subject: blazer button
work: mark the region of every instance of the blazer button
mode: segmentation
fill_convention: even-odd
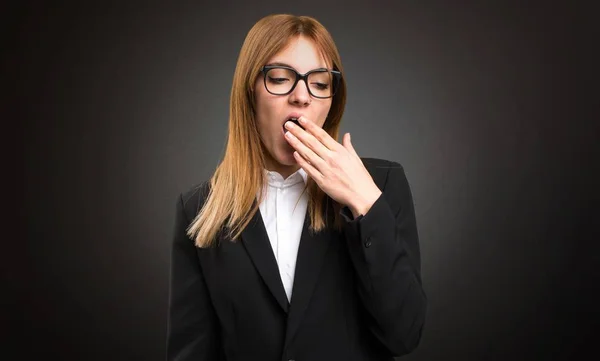
[[[366,248],[369,248],[370,247],[372,243],[370,237],[367,237],[367,239],[365,243],[364,244]]]

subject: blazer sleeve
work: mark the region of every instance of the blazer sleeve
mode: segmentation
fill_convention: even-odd
[[[359,296],[370,317],[366,317],[370,332],[389,350],[392,356],[401,356],[411,352],[419,345],[425,320],[427,305],[427,298],[422,285],[420,251],[416,220],[411,191],[402,165],[391,161],[384,187],[380,196],[365,215],[359,215],[355,220],[347,206],[340,211],[346,220],[344,227],[348,248],[357,276],[357,288]]]
[[[168,312],[167,343],[167,361],[220,360],[219,353],[219,339],[216,316],[208,294],[207,288],[198,259],[196,247],[186,233],[186,229],[190,222],[190,218],[186,215],[185,205],[181,194],[176,202],[175,227],[171,245],[171,257]]]

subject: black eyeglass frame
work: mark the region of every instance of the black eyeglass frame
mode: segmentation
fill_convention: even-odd
[[[295,88],[300,80],[304,80],[304,82],[310,95],[316,98],[323,99],[330,98],[334,96],[341,80],[342,75],[340,71],[325,69],[327,68],[320,68],[311,70],[304,74],[301,74],[293,68],[287,66],[275,65],[266,65],[261,68],[261,72],[263,75],[263,82],[266,90],[270,93],[274,95],[287,95],[291,93]],[[267,72],[272,69],[286,69],[292,71],[296,76],[295,82],[291,88],[288,92],[282,94],[278,93],[274,93],[269,90],[266,83]],[[332,92],[330,96],[318,96],[313,94],[308,85],[308,76],[311,74],[317,72],[327,72],[332,74],[334,78],[332,84]]]

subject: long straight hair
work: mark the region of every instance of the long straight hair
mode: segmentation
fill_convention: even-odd
[[[321,23],[312,17],[284,14],[268,15],[261,19],[250,29],[242,45],[235,69],[230,97],[230,108],[227,143],[223,159],[208,182],[209,190],[202,208],[188,227],[188,234],[194,241],[197,247],[204,248],[211,246],[220,232],[226,231],[229,238],[235,241],[257,211],[263,198],[263,187],[266,182],[264,150],[259,135],[254,112],[255,106],[254,87],[262,66],[274,55],[285,48],[291,39],[302,35],[312,40],[321,54],[331,65],[333,69],[344,73],[337,48],[330,34]],[[318,232],[327,227],[341,228],[340,205],[323,192],[309,175],[304,189],[308,194],[308,213],[310,220],[310,232]],[[332,100],[331,108],[322,128],[334,139],[338,139],[339,128],[346,102],[346,83],[343,75]],[[334,211],[328,215],[328,209]]]

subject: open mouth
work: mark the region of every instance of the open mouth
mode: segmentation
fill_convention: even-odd
[[[283,131],[285,134],[288,130],[289,129],[285,128],[285,124],[287,121],[291,121],[304,130],[304,129],[299,123],[298,118],[292,117],[291,117],[284,122],[283,127]]]

